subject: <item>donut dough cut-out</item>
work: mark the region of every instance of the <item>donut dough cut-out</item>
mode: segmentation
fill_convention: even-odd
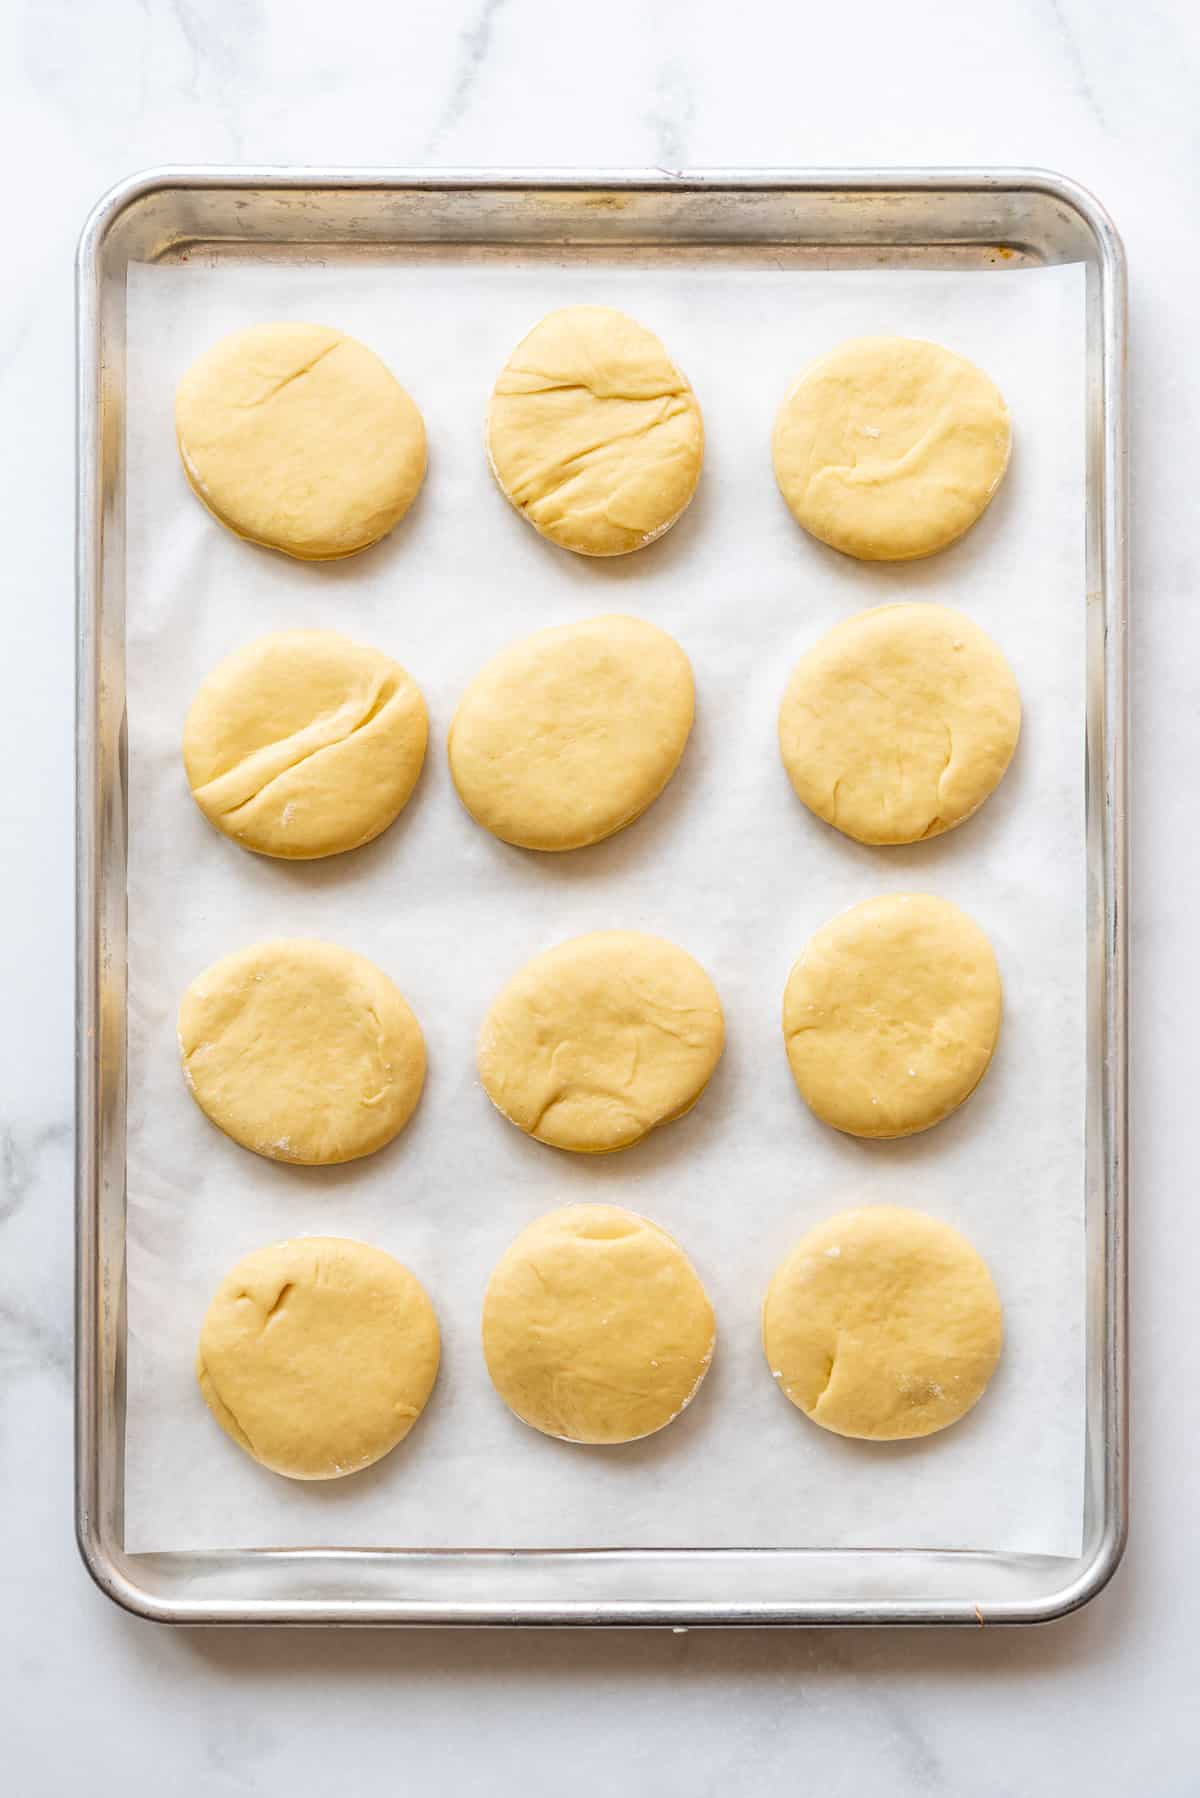
[[[364,957],[326,942],[276,938],[239,951],[209,966],[186,990],[179,1010],[178,1033],[185,1078],[198,1105],[218,1128],[244,1147],[272,1160],[328,1166],[360,1158],[381,1148],[401,1131],[417,1105],[425,1074],[425,1043],[415,1016],[392,981]]]
[[[560,852],[601,841],[635,820],[662,792],[682,757],[694,716],[694,682],[687,656],[667,633],[637,618],[611,615],[541,631],[509,647],[485,666],[467,688],[455,714],[449,738],[449,763],[460,798],[475,819],[504,842],[531,849]]]
[[[503,988],[483,1022],[477,1048],[479,1075],[489,1099],[505,1117],[544,1144],[583,1153],[606,1153],[630,1146],[661,1124],[682,1116],[698,1099],[719,1061],[724,1041],[723,1015],[717,994],[705,971],[685,951],[658,936],[611,930],[568,940],[530,960]]]
[[[304,560],[328,560],[352,555],[382,538],[406,514],[422,483],[427,463],[423,418],[409,395],[374,352],[333,327],[288,321],[257,325],[223,338],[192,365],[178,384],[175,413],[178,447],[190,486],[213,515],[237,535]]]
[[[1022,715],[1016,682],[1003,655],[987,634],[960,612],[936,604],[904,603],[875,608],[841,622],[799,660],[786,690],[778,719],[781,755],[796,793],[814,813],[851,837],[868,844],[904,844],[937,835],[969,819],[996,787],[1012,759]]]
[[[949,1225],[920,1212],[891,1206],[876,1206],[831,1217],[803,1238],[775,1271],[762,1308],[762,1339],[768,1366],[787,1398],[820,1426],[842,1436],[881,1441],[922,1437],[943,1429],[963,1416],[981,1397],[997,1365],[1002,1345],[1002,1308],[988,1268],[971,1244]]]
[[[244,1257],[221,1282],[203,1322],[195,1370],[204,1399],[223,1430],[254,1459],[275,1472],[294,1479],[323,1480],[351,1474],[382,1458],[408,1434],[430,1396],[439,1366],[439,1330],[432,1305],[419,1281],[391,1255],[361,1242],[331,1237],[304,1237],[259,1249]]]
[[[978,520],[999,487],[1009,461],[1011,436],[1008,408],[991,378],[967,359],[935,343],[903,337],[863,337],[843,343],[807,368],[791,388],[776,419],[773,444],[774,467],[781,493],[797,521],[815,537],[848,555],[867,560],[897,561],[929,556],[956,541]]]
[[[489,459],[497,481],[515,508],[544,536],[564,548],[586,555],[611,556],[637,550],[668,530],[693,497],[703,460],[704,434],[700,409],[691,387],[654,334],[627,315],[608,307],[583,305],[551,312],[521,341],[498,378],[491,399],[486,432]]]
[[[813,935],[789,976],[784,993],[783,1029],[790,1066],[800,1092],[819,1119],[846,1133],[866,1138],[896,1138],[922,1131],[944,1119],[972,1093],[988,1067],[999,1033],[1002,1005],[1000,976],[990,942],[976,923],[953,903],[930,895],[895,894],[866,901],[835,917]]]
[[[247,849],[282,859],[314,859],[348,851],[372,840],[392,823],[409,799],[421,770],[427,742],[427,713],[419,688],[399,663],[382,653],[328,630],[291,630],[257,639],[221,662],[200,686],[187,716],[183,739],[184,763],[193,798],[210,823]]]
[[[709,1367],[715,1342],[715,1317],[703,1285],[680,1245],[656,1224],[620,1207],[587,1204],[566,1207],[539,1218],[514,1241],[493,1272],[484,1301],[482,1327],[485,1361],[496,1390],[519,1419],[545,1434],[575,1443],[610,1444],[638,1440],[668,1425],[692,1400]]]

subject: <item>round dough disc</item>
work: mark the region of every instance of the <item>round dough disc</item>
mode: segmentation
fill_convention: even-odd
[[[982,514],[1000,484],[1008,465],[1011,438],[1008,408],[994,383],[975,364],[935,343],[900,337],[866,337],[845,342],[806,369],[787,395],[776,421],[773,448],[776,477],[784,498],[797,521],[814,536],[849,555],[868,560],[908,560],[933,554],[959,539]]]
[[[454,717],[449,740],[450,767],[461,800],[478,822],[505,842],[536,850],[563,851],[598,842],[635,820],[662,792],[681,758],[694,716],[694,684],[689,661],[676,642],[659,628],[633,617],[610,615],[539,632],[511,646],[487,664],[467,688]]]
[[[703,1285],[679,1244],[656,1224],[620,1207],[587,1204],[564,1208],[538,1219],[516,1239],[494,1270],[485,1295],[482,1324],[484,1354],[491,1379],[503,1400],[521,1420],[549,1436],[580,1443],[609,1444],[642,1439],[672,1422],[694,1397],[708,1369],[715,1344],[715,1317]]]
[[[205,1401],[225,1432],[257,1461],[276,1472],[295,1479],[322,1480],[353,1473],[380,1459],[408,1434],[430,1396],[439,1366],[439,1331],[433,1307],[419,1281],[393,1257],[362,1242],[330,1237],[304,1237],[260,1249],[244,1257],[223,1280],[203,1320],[195,1370]]]
[[[907,1439],[931,1434],[955,1422],[980,1399],[998,1362],[1002,1344],[1002,1308],[986,1264],[972,1246],[951,1226],[914,1210],[881,1205],[833,1216],[806,1236],[776,1270],[766,1294],[762,1317],[763,1346],[770,1370],[788,1399],[821,1427],[843,1436],[874,1440]]]
[[[969,818],[996,787],[1012,758],[1020,728],[1020,699],[1011,668],[989,636],[963,614],[938,604],[892,604],[858,614],[835,627],[799,660],[785,693],[778,722],[782,758],[796,793],[813,812],[848,835],[868,844],[903,844],[938,835]]]
[[[334,328],[290,321],[253,326],[222,339],[194,363],[179,383],[176,399],[176,437],[188,482],[212,514],[237,535],[305,560],[335,559],[356,553],[386,535],[407,511],[422,484],[426,466],[426,436],[420,412],[405,390],[373,351]]]
[[[417,1020],[395,985],[366,958],[328,943],[299,939],[265,940],[216,962],[190,984],[180,1005],[178,1032],[185,1077],[196,1102],[214,1124],[240,1145],[272,1160],[312,1165],[337,1164],[366,1156],[392,1140],[407,1123],[420,1096],[425,1070],[424,1040]]]
[[[928,895],[897,894],[863,902],[837,916],[814,934],[790,974],[784,994],[783,1027],[789,1062],[799,1090],[819,1119],[846,1133],[867,1138],[896,1138],[924,1130],[944,1119],[972,1093],[986,1071],[997,1040],[1001,1018],[1001,982],[993,950],[980,927],[953,903]]]
[[[412,793],[424,760],[428,715],[418,687],[402,667],[380,651],[356,644],[335,631],[293,630],[262,637],[233,654],[212,671],[197,693],[184,726],[183,755],[192,796],[212,825],[248,849],[283,859],[311,859],[340,853],[368,843],[394,821]]]
[[[502,989],[483,1022],[477,1048],[479,1075],[489,1099],[505,1117],[544,1144],[583,1153],[605,1153],[631,1146],[660,1124],[679,1118],[695,1104],[719,1061],[725,1037],[720,999],[706,973],[690,955],[665,939],[642,933],[611,931],[571,939],[535,957]]]
[[[610,556],[639,549],[666,531],[684,511],[695,491],[703,458],[704,436],[700,407],[690,386],[653,333],[616,309],[577,305],[550,313],[521,341],[496,381],[487,422],[487,448],[494,475],[510,501],[544,536],[564,548],[587,555]]]

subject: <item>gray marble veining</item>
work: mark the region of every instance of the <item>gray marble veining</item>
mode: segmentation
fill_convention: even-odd
[[[431,158],[465,117],[475,89],[486,71],[497,24],[510,0],[482,0],[470,21],[461,28],[458,36],[456,58],[450,90],[424,146],[426,156]]]

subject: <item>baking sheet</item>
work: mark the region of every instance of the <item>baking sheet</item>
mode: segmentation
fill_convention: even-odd
[[[778,264],[520,262],[477,254],[389,261],[131,267],[128,293],[129,1165],[126,1546],[132,1551],[219,1547],[909,1546],[1079,1553],[1083,1489],[1084,717],[1084,271],[1078,267],[975,274],[891,270],[815,273]],[[311,568],[236,541],[188,493],[173,445],[172,388],[193,357],[227,329],[277,315],[335,322],[377,348],[421,404],[430,434],[430,477],[411,515],[385,543],[346,563]],[[443,1371],[426,1415],[402,1447],[366,1473],[330,1484],[292,1484],[260,1470],[216,1429],[193,1384],[194,1337],[216,1281],[250,1247],[304,1232],[362,1237],[398,1254],[428,1286],[443,1328]],[[958,604],[995,636],[1015,667],[1026,712],[1013,768],[979,816],[951,835],[904,849],[859,847],[810,816],[790,792],[774,740],[778,699],[796,656],[851,611],[899,597]],[[1006,1354],[985,1400],[962,1424],[921,1444],[857,1445],[815,1429],[775,1391],[758,1344],[758,1303],[773,1266],[806,1228],[837,1208],[869,1202],[913,1203],[958,1225],[989,1260],[1007,1309]],[[333,626],[395,654],[420,681],[431,712],[430,756],[416,795],[396,825],[364,851],[293,867],[246,854],[210,830],[188,797],[177,745],[190,696],[216,660],[257,634],[290,626]],[[559,858],[496,843],[457,804],[443,748],[457,695],[485,658],[525,631],[609,610],[637,612],[672,632],[691,656],[699,689],[696,729],[677,777],[644,819],[605,844]],[[327,1171],[269,1164],[224,1139],[193,1106],[178,1070],[173,1019],[181,989],[212,959],[277,933],[325,937],[367,954],[396,980],[422,1020],[430,1077],[414,1121],[393,1146],[366,1161]],[[519,1425],[491,1390],[477,1343],[480,1299],[491,1266],[517,1231],[547,1208],[581,1200],[626,1203],[678,1235],[710,1288],[720,1333],[712,1372],[690,1410],[660,1436],[615,1450],[557,1444]],[[791,1084],[778,1019],[785,975],[809,933],[838,909],[883,891],[934,890],[966,906],[992,937],[1005,979],[1006,1017],[994,1065],[971,1102],[937,1129],[902,1143],[862,1144],[818,1125]],[[1000,384],[1014,413],[1014,463],[996,502],[964,543],[928,562],[887,568],[849,562],[808,539],[786,514],[770,473],[770,426],[783,389],[808,359],[860,331],[931,336],[978,360]],[[568,1157],[529,1140],[495,1114],[475,1082],[473,1044],[481,1014],[507,975],[540,949],[582,931],[619,926],[661,932],[699,957],[726,1006],[728,1049],[711,1087],[690,1116],[612,1158]],[[661,542],[629,558],[591,562],[547,546],[510,510],[485,468],[481,418],[493,378],[516,340],[550,307],[587,300],[623,306],[659,332],[698,390],[708,433],[705,473],[693,507]]]

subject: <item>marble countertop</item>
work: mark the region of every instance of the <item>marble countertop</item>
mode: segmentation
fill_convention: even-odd
[[[408,1785],[455,1793],[776,1792],[943,1794],[977,1798],[1083,1791],[1177,1798],[1200,1791],[1200,1708],[1196,1704],[1191,1606],[1200,1599],[1198,1405],[1192,1350],[1200,1218],[1184,1175],[1200,1053],[1191,1038],[1200,982],[1194,938],[1199,853],[1189,819],[1200,724],[1193,660],[1200,652],[1192,536],[1200,462],[1200,376],[1195,349],[1200,12],[1187,0],[1143,0],[1135,16],[1085,0],[1015,0],[1004,6],[862,0],[853,8],[784,7],[779,0],[610,0],[592,12],[546,0],[340,0],[14,0],[0,9],[0,135],[7,161],[8,276],[0,286],[0,384],[9,651],[0,661],[3,812],[7,852],[0,1213],[0,1684],[5,1788],[16,1798],[56,1798],[76,1783],[104,1793],[326,1792],[345,1779],[362,1798]],[[73,1550],[71,1511],[71,1292],[73,247],[82,218],[102,188],[150,163],[261,162],[568,165],[1041,164],[1080,178],[1108,204],[1127,241],[1133,285],[1134,622],[1134,1503],[1132,1545],[1116,1581],[1080,1616],[1035,1632],[675,1635],[172,1633],[123,1616],[91,1586]]]

